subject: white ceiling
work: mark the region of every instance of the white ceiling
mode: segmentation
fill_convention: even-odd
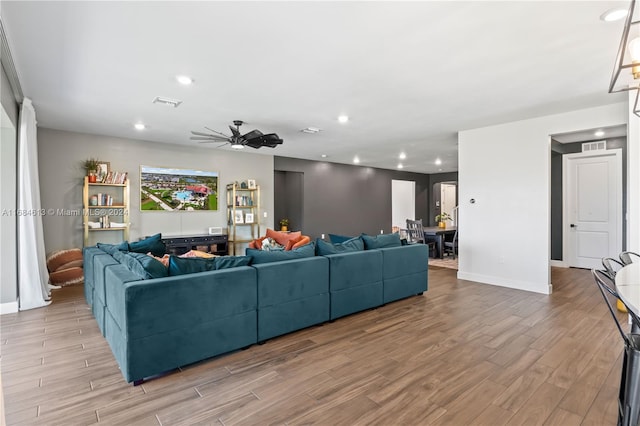
[[[291,2],[24,2],[2,1],[0,11],[25,96],[32,98],[41,127],[220,149],[190,141],[190,130],[205,131],[204,126],[227,133],[233,119],[245,120],[244,132],[257,128],[266,133],[274,132],[284,139],[283,146],[253,152],[316,160],[350,163],[356,154],[363,165],[395,169],[401,150],[407,153],[404,170],[426,173],[457,171],[457,131],[624,101],[627,95],[606,93],[624,22],[605,23],[598,18],[607,8],[628,7],[629,2],[604,1]],[[177,109],[150,103],[157,95],[184,101]],[[176,74],[192,75],[196,84],[185,88],[175,81]],[[323,129],[319,134],[304,134],[299,131],[309,126]],[[132,128],[139,120],[149,125],[142,133]],[[336,122],[341,113],[352,117],[346,125]],[[443,159],[440,167],[433,164],[437,157]]]

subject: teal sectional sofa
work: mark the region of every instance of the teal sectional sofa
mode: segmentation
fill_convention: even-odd
[[[382,248],[315,256],[313,248],[300,258],[259,263],[257,257],[255,264],[173,276],[154,269],[151,273],[138,267],[146,256],[103,247],[84,248],[85,297],[103,334],[108,342],[125,379],[136,384],[147,378],[208,358],[243,348],[291,332],[385,304],[392,301],[420,294],[427,290],[428,247],[424,245],[410,245],[399,247]]]

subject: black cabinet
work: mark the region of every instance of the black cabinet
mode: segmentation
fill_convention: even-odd
[[[186,235],[184,236],[180,236],[166,237],[162,239],[165,245],[168,254],[180,255],[192,250],[196,250],[218,255],[228,255],[228,235]]]

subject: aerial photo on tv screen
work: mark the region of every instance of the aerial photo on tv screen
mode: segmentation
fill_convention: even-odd
[[[140,210],[145,211],[205,211],[218,210],[218,173],[209,171],[141,166],[140,181]]]

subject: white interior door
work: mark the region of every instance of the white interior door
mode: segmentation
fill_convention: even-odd
[[[620,149],[591,153],[568,154],[563,157],[563,179],[564,195],[563,236],[564,258],[570,266],[585,268],[602,268],[602,257],[617,257],[622,250],[622,157]]]
[[[402,229],[406,229],[406,219],[415,220],[415,181],[392,180],[392,226],[396,226]]]
[[[457,205],[456,194],[456,184],[441,183],[441,212],[445,212],[449,214],[452,218],[455,218],[454,213],[454,209]],[[449,225],[457,225],[453,220],[449,221]]]

